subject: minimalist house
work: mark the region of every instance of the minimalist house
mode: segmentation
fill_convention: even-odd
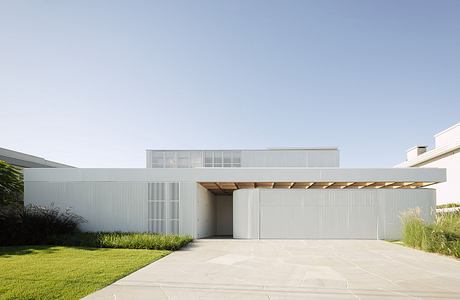
[[[412,167],[427,168],[445,168],[447,173],[447,181],[432,186],[437,192],[437,203],[442,204],[455,202],[460,203],[460,123],[458,123],[453,126],[439,133],[434,136],[435,144],[435,148],[428,151],[426,146],[416,146],[408,150],[407,151],[407,160],[404,162],[396,166],[402,168]]]
[[[445,181],[445,170],[436,168],[395,168],[353,169],[339,168],[339,151],[335,148],[274,148],[262,150],[147,150],[147,169],[25,169],[25,202],[47,205],[53,203],[62,208],[70,207],[88,221],[81,229],[89,231],[126,231],[189,234],[197,238],[227,235],[242,239],[398,239],[401,234],[400,214],[410,209],[419,208],[424,219],[428,221],[432,220],[436,201],[435,190],[425,187]]]

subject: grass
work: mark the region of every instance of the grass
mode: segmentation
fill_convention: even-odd
[[[430,252],[435,252],[460,258],[460,213],[456,212],[437,213],[435,222],[432,224],[427,224],[419,217],[419,213],[416,211],[412,211],[405,214],[402,219],[403,223],[403,240],[404,244],[415,248]]]
[[[19,247],[0,247],[0,299],[78,299],[108,285],[134,271],[170,253],[170,251],[160,250],[105,249],[99,248],[80,248],[56,246],[21,246]]]
[[[106,233],[102,232],[96,233],[76,233],[68,235],[62,235],[51,237],[48,243],[57,245],[90,247],[113,248],[143,249],[158,250],[178,250],[193,240],[192,236],[154,234],[150,233]]]

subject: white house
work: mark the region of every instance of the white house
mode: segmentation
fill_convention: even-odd
[[[189,234],[197,238],[219,235],[229,235],[235,238],[256,239],[399,239],[401,234],[400,214],[410,209],[420,208],[422,217],[428,221],[433,219],[436,200],[435,191],[427,186],[445,181],[445,169],[423,168],[348,169],[339,167],[339,151],[335,148],[278,148],[262,150],[147,150],[147,169],[25,169],[25,202],[49,205],[53,203],[61,208],[72,207],[74,212],[88,219],[81,229],[89,231],[127,231]]]
[[[437,192],[437,203],[440,204],[460,202],[460,123],[457,124],[439,133],[434,136],[435,142],[435,148],[428,151],[426,146],[416,146],[408,150],[407,151],[407,160],[404,162],[396,166],[404,168],[410,167],[431,168],[445,168],[447,173],[447,181],[433,185]]]

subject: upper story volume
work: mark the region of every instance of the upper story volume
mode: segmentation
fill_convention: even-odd
[[[275,167],[286,168],[312,168],[317,167],[321,168],[328,167],[335,168],[339,167],[339,150],[335,147],[328,148],[275,148],[243,150],[146,150],[146,167],[149,168],[265,168],[263,167],[271,168]]]

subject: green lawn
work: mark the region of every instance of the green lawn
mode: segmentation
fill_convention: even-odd
[[[120,249],[63,247],[57,246],[22,246],[18,247],[0,247],[0,299],[78,299],[105,286],[150,263],[170,253],[172,251],[158,250]]]

